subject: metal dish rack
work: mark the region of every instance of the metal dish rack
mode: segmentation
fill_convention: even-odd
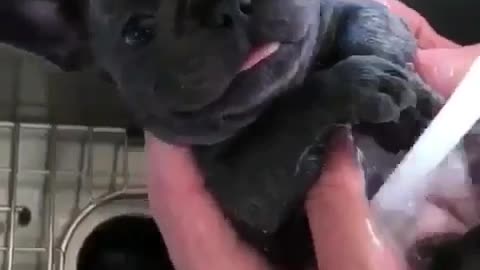
[[[0,128],[0,242],[0,266],[1,270],[45,270],[64,269],[62,261],[69,235],[76,229],[80,217],[100,204],[126,194],[146,195],[142,178],[143,147],[132,145],[122,124],[121,120],[113,120],[112,128],[101,118],[116,114],[114,107],[109,114],[89,113],[100,116],[84,122],[83,116],[84,108],[93,104],[78,104],[83,107],[69,109],[74,117],[66,117],[61,110],[51,110],[44,101],[33,105],[21,101],[20,90],[15,88],[13,98],[6,102],[15,112],[7,116],[1,115]],[[2,53],[0,47],[0,65],[12,57],[23,64],[39,66],[38,60],[13,52]],[[46,108],[47,114],[42,115],[37,108]],[[12,68],[21,69],[22,65],[12,64]],[[18,80],[23,79],[17,73],[13,72]],[[4,87],[2,82],[5,78],[0,77],[0,87]],[[91,90],[95,97],[95,89]]]

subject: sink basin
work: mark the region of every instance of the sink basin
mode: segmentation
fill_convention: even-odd
[[[160,235],[148,214],[145,187],[142,174],[144,154],[142,141],[128,135],[130,120],[112,85],[107,84],[88,72],[67,74],[59,72],[40,59],[7,47],[0,47],[0,256],[0,270],[73,270],[107,262],[118,262],[127,258],[137,258],[138,264],[147,263],[149,258],[137,256],[132,247],[139,244],[125,236],[122,241],[121,228],[131,228],[146,239],[155,239],[151,245],[158,248],[157,260],[163,256],[167,258]],[[103,239],[116,239],[120,243],[117,250],[107,245]],[[94,248],[96,257],[85,251]],[[172,269],[160,266],[155,269]]]

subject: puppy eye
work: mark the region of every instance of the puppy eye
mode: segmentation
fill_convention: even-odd
[[[154,33],[155,25],[155,17],[150,15],[135,15],[130,17],[123,29],[122,34],[125,43],[130,46],[142,46],[147,44],[153,40],[155,32]]]

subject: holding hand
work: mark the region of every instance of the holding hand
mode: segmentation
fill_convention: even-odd
[[[203,181],[192,160],[188,149],[167,145],[152,137],[147,136],[147,173],[152,214],[158,224],[167,245],[171,259],[178,270],[257,270],[270,269],[265,260],[238,239],[233,229],[224,217],[213,199],[203,187]],[[330,153],[325,170],[321,178],[309,194],[306,207],[320,269],[329,270],[368,269],[406,269],[405,262],[383,241],[370,217],[368,203],[365,198],[362,174],[348,130],[340,130],[331,145]],[[396,0],[384,1],[394,13],[403,17],[416,35],[421,49],[418,53],[416,68],[425,80],[447,98],[468,69],[474,58],[480,55],[480,45],[461,47],[435,33],[423,17]],[[428,228],[435,230],[435,223]]]

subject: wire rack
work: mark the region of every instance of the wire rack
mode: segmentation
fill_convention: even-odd
[[[95,207],[99,200],[111,198],[115,195],[133,192],[144,194],[144,186],[142,182],[141,167],[143,156],[143,148],[131,146],[125,129],[78,126],[0,122],[0,193],[0,198],[6,198],[0,205],[0,223],[0,235],[5,243],[0,249],[2,255],[0,259],[2,270],[63,269],[61,264],[55,263],[57,259],[64,256],[65,249],[61,244],[65,232],[72,231],[77,224],[73,221],[87,207]]]

